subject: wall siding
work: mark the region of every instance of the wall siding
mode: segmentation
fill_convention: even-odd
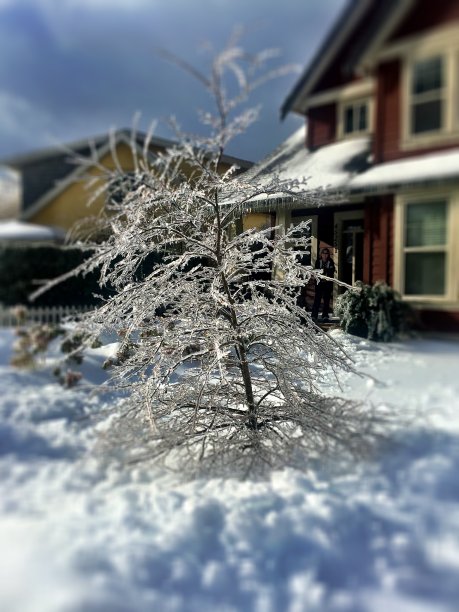
[[[332,143],[336,140],[336,104],[330,104],[310,109],[308,113],[307,143],[308,149],[315,149],[321,146]]]
[[[371,284],[377,281],[384,281],[390,285],[393,283],[394,241],[394,224],[393,220],[394,214],[393,196],[386,196],[370,200],[365,207],[364,230],[364,282]]]
[[[388,160],[397,158],[400,154],[399,140],[401,131],[400,118],[401,113],[400,60],[385,63],[378,66],[377,73],[376,114],[374,144],[374,151],[375,163],[380,163]]]
[[[101,194],[88,208],[88,202],[92,193],[88,191],[86,179],[79,179],[72,183],[29,220],[34,223],[59,227],[67,231],[73,228],[78,221],[100,214],[105,204],[106,194]],[[117,145],[116,154],[120,164],[126,172],[134,169],[134,162],[130,147],[124,143]],[[107,153],[100,161],[101,165],[111,170],[117,168],[111,153]],[[102,185],[105,179],[100,169],[93,166],[87,173],[90,177],[101,177],[95,189]]]

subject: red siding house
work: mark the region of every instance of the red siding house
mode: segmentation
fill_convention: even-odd
[[[349,283],[361,280],[367,283],[384,280],[400,292],[419,312],[422,323],[429,328],[459,331],[459,2],[455,0],[355,0],[349,3],[312,61],[287,97],[282,108],[282,115],[292,112],[305,116],[306,128],[295,134],[276,151],[248,172],[258,180],[268,172],[277,171],[281,179],[309,177],[305,190],[311,196],[309,201],[282,200],[253,202],[252,210],[276,212],[277,222],[289,225],[305,218],[312,218],[313,258],[321,246],[327,245],[333,249],[339,279]]]

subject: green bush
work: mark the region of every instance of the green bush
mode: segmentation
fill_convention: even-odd
[[[38,246],[22,245],[0,246],[0,302],[7,306],[19,304],[29,304],[29,295],[40,286],[40,281],[53,279],[71,270],[82,263],[89,255],[76,248],[64,248],[57,246],[42,245]],[[94,272],[87,275],[68,279],[42,295],[33,304],[38,306],[79,305],[89,305],[96,304],[98,300],[93,295],[102,293],[97,283],[98,275]]]
[[[389,342],[401,334],[407,333],[412,325],[414,316],[411,307],[402,301],[400,295],[385,283],[378,282],[371,286],[358,281],[354,287],[338,297],[334,312],[340,319],[340,325],[344,331],[357,336],[371,340]]]
[[[0,247],[0,303],[6,306],[13,306],[19,304],[29,304],[29,296],[38,289],[42,282],[54,279],[72,270],[84,262],[91,254],[76,247],[64,247],[48,245],[5,245]],[[33,302],[33,306],[73,306],[96,305],[100,303],[100,296],[106,300],[113,292],[110,287],[101,288],[98,283],[99,275],[98,271],[94,271],[87,274],[70,278],[54,287],[40,296]],[[140,281],[153,270],[155,265],[162,260],[163,255],[158,253],[151,253],[144,261],[142,267],[136,270],[134,274],[134,281]]]

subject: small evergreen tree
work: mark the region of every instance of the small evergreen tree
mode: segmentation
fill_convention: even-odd
[[[178,144],[152,158],[139,159],[131,189],[110,202],[106,219],[109,229],[107,241],[88,245],[95,253],[80,271],[101,270],[100,283],[115,288],[116,293],[84,320],[85,329],[95,334],[110,327],[120,332],[122,359],[115,360],[113,381],[130,390],[110,440],[119,449],[126,448],[126,461],[167,458],[170,465],[210,467],[214,470],[262,470],[309,457],[328,456],[339,450],[352,455],[364,453],[379,434],[367,408],[347,399],[325,395],[320,384],[339,370],[352,368],[340,344],[320,330],[297,302],[301,289],[320,272],[301,264],[302,256],[309,246],[304,223],[292,229],[250,230],[237,234],[234,227],[251,199],[261,195],[290,194],[300,199],[302,185],[296,181],[282,184],[276,176],[264,184],[245,181],[243,175],[234,180],[235,167],[222,174],[221,161],[227,144],[257,118],[253,108],[233,116],[236,108],[254,87],[267,80],[256,76],[269,53],[251,57],[232,44],[214,59],[208,77],[184,65],[206,87],[215,103],[216,112],[200,115],[210,131],[209,137],[193,137],[176,127]],[[138,274],[153,251],[159,254],[147,274]],[[119,185],[120,170],[107,175],[108,182]],[[228,73],[237,79],[228,83]]]
[[[413,320],[413,313],[409,305],[403,302],[399,294],[385,283],[381,281],[371,286],[358,281],[354,287],[338,297],[334,312],[340,319],[340,324],[344,331],[354,335],[372,340],[388,342],[400,335],[409,331]]]

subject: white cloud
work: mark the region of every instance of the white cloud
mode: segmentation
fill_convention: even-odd
[[[15,141],[17,144],[28,143],[34,140],[34,136],[40,144],[44,141],[46,133],[50,128],[52,124],[50,115],[42,109],[38,108],[25,99],[10,92],[0,90],[0,140],[7,141],[14,145]]]

